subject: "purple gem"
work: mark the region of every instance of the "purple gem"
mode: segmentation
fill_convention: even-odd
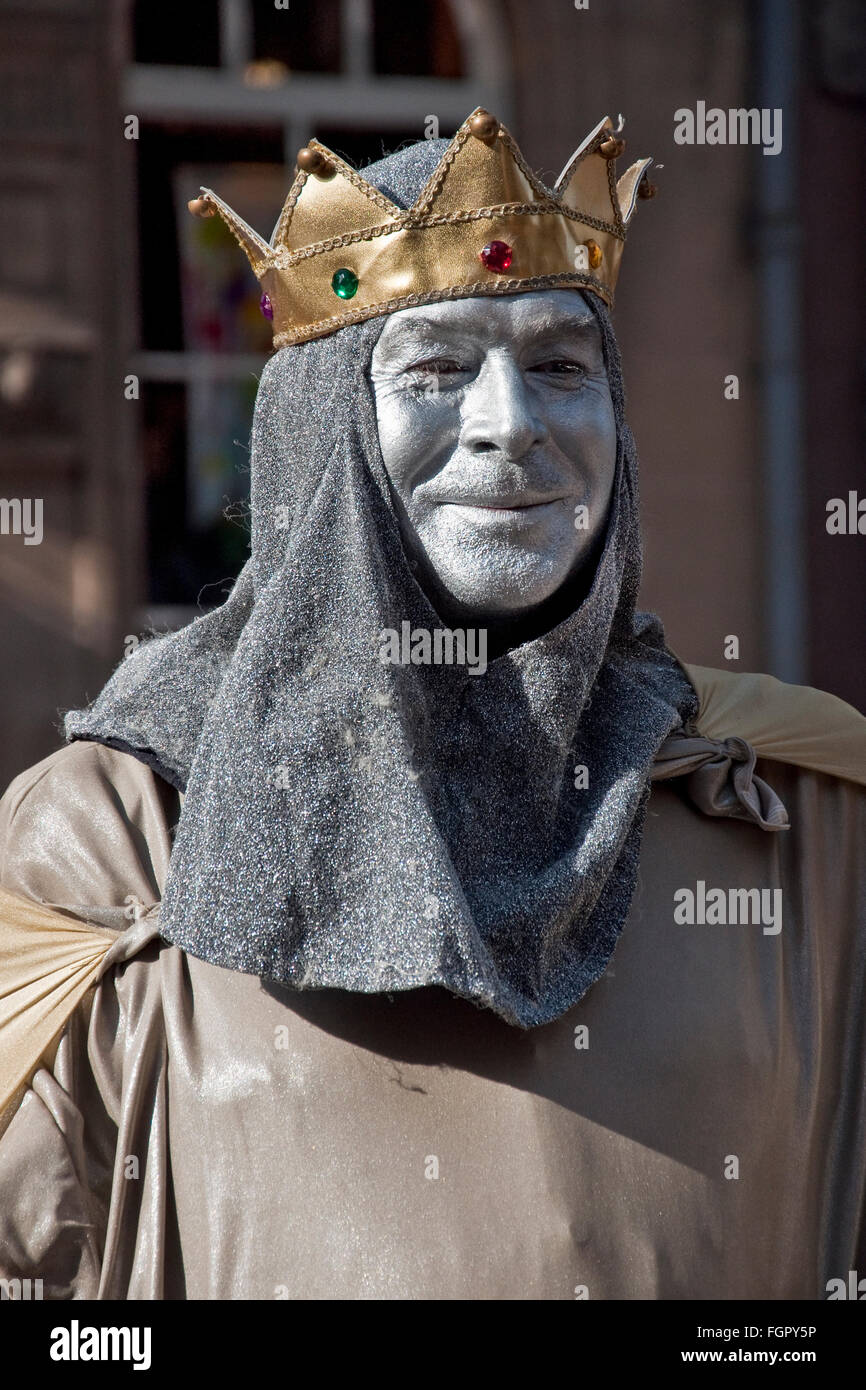
[[[260,309],[265,318],[272,321],[274,316],[272,303],[270,297],[265,293],[263,293],[260,300]]]

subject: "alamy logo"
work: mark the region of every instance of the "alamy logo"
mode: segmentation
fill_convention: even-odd
[[[827,1295],[827,1301],[850,1300],[859,1301],[866,1301],[866,1278],[858,1278],[858,1271],[852,1270],[848,1272],[847,1285],[845,1280],[841,1278],[833,1278],[827,1281],[826,1287]]]
[[[782,147],[782,109],[708,108],[705,101],[697,101],[695,110],[680,108],[674,112],[675,125],[674,142],[681,145],[762,144],[764,156],[780,154]]]
[[[14,1278],[10,1279],[0,1278],[0,1301],[41,1301],[43,1297],[43,1278],[34,1279],[26,1278],[22,1279]]]
[[[471,675],[483,675],[487,668],[487,629],[434,629],[412,629],[410,621],[402,621],[400,633],[390,628],[383,629],[379,636],[379,659],[382,664],[405,665],[466,665]]]
[[[80,1326],[79,1321],[74,1319],[68,1327],[59,1326],[52,1329],[51,1335],[50,1358],[56,1361],[132,1361],[134,1370],[148,1370],[151,1364],[151,1327],[108,1327]]]
[[[0,534],[5,535],[11,534],[24,536],[24,545],[40,545],[43,538],[43,499],[0,498]]]
[[[782,889],[707,888],[704,880],[698,880],[694,891],[688,888],[677,889],[674,894],[675,909],[674,920],[677,924],[698,925],[763,925],[763,934],[776,935],[782,930]]]
[[[827,511],[826,530],[830,534],[866,535],[866,497],[860,498],[856,490],[849,490],[847,502],[842,498],[830,498],[825,506]]]

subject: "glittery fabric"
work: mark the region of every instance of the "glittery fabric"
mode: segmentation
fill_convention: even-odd
[[[572,613],[550,631],[492,660],[480,677],[461,666],[381,665],[380,631],[444,626],[415,581],[402,547],[377,438],[368,365],[384,320],[373,320],[274,355],[260,381],[252,435],[252,556],[225,606],[179,633],[147,643],[123,664],[92,707],[67,716],[67,735],[128,748],[186,790],[163,903],[162,937],[207,961],[297,987],[379,992],[438,984],[525,1028],[547,1023],[575,1004],[605,969],[624,923],[634,888],[650,769],[663,739],[697,709],[694,691],[665,645],[658,620],[635,612],[640,564],[635,448],[625,422],[620,362],[607,311],[594,295],[585,296],[601,325],[617,423],[618,456],[608,529],[592,586]],[[438,157],[432,141],[378,165],[384,191],[409,200]],[[574,768],[588,769],[588,786],[575,787]]]
[[[360,170],[364,178],[399,207],[406,210],[413,204],[442,159],[451,142],[445,138],[417,142]]]

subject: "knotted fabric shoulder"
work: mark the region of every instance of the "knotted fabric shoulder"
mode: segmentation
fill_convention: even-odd
[[[114,931],[79,918],[59,908],[36,903],[0,888],[0,1134],[5,1130],[36,1070],[49,1058],[75,1008],[106,971],[137,953],[158,934],[158,904],[141,913],[127,931]]]
[[[767,831],[787,830],[790,825],[786,809],[769,783],[755,772],[758,758],[789,763],[866,785],[866,719],[854,708],[832,695],[813,688],[787,684],[760,672],[742,674],[680,663],[698,695],[699,711],[687,727],[672,732],[659,750],[652,771],[652,781],[684,779],[688,797],[704,814],[750,821]]]
[[[812,687],[789,684],[765,674],[732,672],[681,663],[698,696],[699,709],[691,727],[704,738],[719,741],[738,738],[749,743],[759,758],[780,761],[866,785],[866,717],[838,697]]]
[[[773,788],[755,772],[757,753],[753,746],[742,738],[708,739],[696,734],[670,735],[658,753],[652,771],[653,782],[685,777],[688,797],[704,814],[752,821],[766,831],[789,829],[788,812]]]

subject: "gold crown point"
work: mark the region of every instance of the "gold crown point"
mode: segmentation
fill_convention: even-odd
[[[621,156],[626,148],[626,141],[611,135],[599,146],[599,153],[607,160],[612,160]]]
[[[480,108],[469,120],[469,128],[471,135],[483,143],[490,144],[496,139],[500,128],[500,122],[489,112]]]
[[[208,218],[215,216],[215,211],[207,198],[199,197],[188,201],[188,209],[190,213],[201,218]]]
[[[320,150],[313,147],[304,146],[299,150],[296,159],[297,166],[305,172],[323,179],[331,177],[335,172],[335,167]]]

